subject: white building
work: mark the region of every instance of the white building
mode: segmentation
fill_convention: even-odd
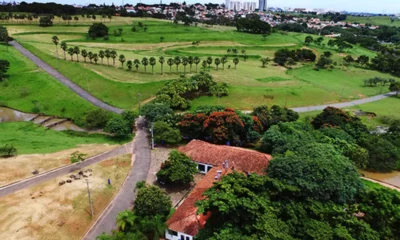
[[[247,2],[238,1],[234,1],[226,0],[225,3],[225,8],[229,10],[234,10],[238,11],[242,10],[251,11],[255,11],[256,7],[256,2],[251,2],[245,1]]]

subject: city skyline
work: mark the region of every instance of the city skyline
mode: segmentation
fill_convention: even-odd
[[[287,0],[283,1],[279,0],[268,0],[267,7],[276,7],[285,8],[289,7],[294,8],[309,8],[307,9],[320,8],[341,11],[358,12],[381,13],[391,14],[400,13],[400,1],[396,0],[383,0],[378,2],[373,0],[364,0],[362,4],[356,1],[341,0],[331,1],[302,0]],[[29,0],[25,2],[55,2],[65,4],[81,4],[86,5],[91,3],[100,4],[104,3],[109,4],[121,5],[122,1],[125,4],[136,4],[139,2],[150,4],[155,4],[161,2],[158,0],[135,1],[125,0],[121,1],[107,0],[91,0],[87,1],[85,0],[81,1],[75,0],[52,0],[48,1],[44,0],[37,0],[31,1]],[[208,2],[223,4],[226,0],[186,0],[186,3],[192,4],[195,3],[210,3]],[[259,0],[242,0],[245,2],[256,2],[258,7]],[[173,1],[164,0],[163,3],[178,2],[184,2],[171,0]]]

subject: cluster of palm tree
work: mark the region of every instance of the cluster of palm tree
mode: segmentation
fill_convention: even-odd
[[[239,52],[241,53],[244,61],[246,61],[248,57],[246,54],[246,50],[244,49],[243,49],[239,51],[238,49],[234,48],[230,49],[232,48],[228,48],[227,50],[227,54],[230,55],[232,55],[237,56]]]

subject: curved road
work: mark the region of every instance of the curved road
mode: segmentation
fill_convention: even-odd
[[[49,74],[73,91],[81,97],[85,99],[94,105],[108,111],[120,114],[124,111],[123,110],[110,105],[93,96],[69,79],[64,76],[59,72],[43,61],[34,55],[18,43],[15,40],[9,43],[13,46],[24,55],[35,63],[39,67],[46,71]]]
[[[136,197],[134,190],[137,182],[146,180],[150,165],[151,154],[147,131],[143,129],[145,125],[144,118],[140,117],[136,123],[137,129],[134,146],[135,160],[126,180],[118,193],[85,235],[82,239],[87,240],[94,240],[96,237],[104,232],[110,234],[114,228],[116,230],[116,218],[118,213],[131,208]]]
[[[49,180],[53,179],[60,176],[66,175],[68,174],[84,168],[91,165],[110,158],[127,153],[133,153],[129,145],[133,143],[131,142],[126,144],[112,150],[92,157],[85,160],[85,161],[65,166],[52,170],[42,173],[27,179],[16,182],[0,187],[0,197],[2,197],[15,192],[40,183]]]

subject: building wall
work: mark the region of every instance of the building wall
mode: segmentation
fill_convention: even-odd
[[[175,235],[172,234],[174,231],[166,230],[165,233],[165,238],[168,240],[193,240],[193,236],[188,235],[180,232],[174,232],[177,234]]]
[[[259,5],[258,7],[259,11],[266,11],[267,9],[267,0],[259,0]]]

